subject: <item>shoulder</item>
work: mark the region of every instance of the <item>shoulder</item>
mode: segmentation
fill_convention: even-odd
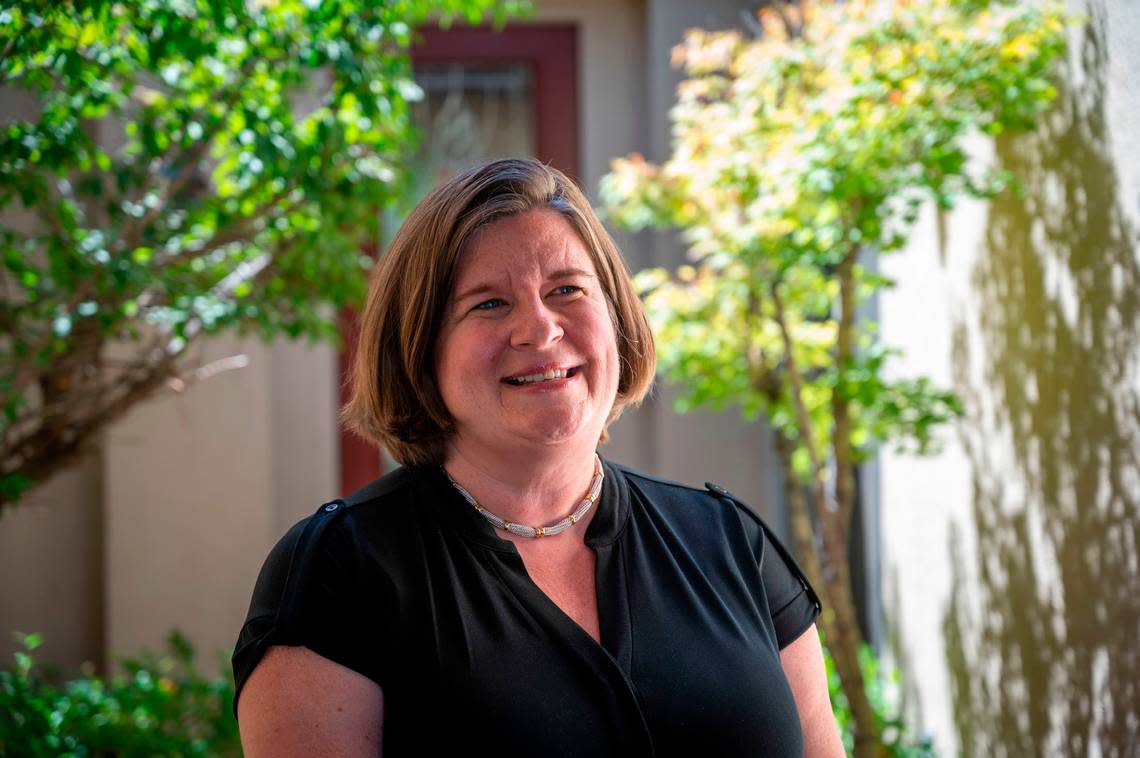
[[[319,534],[343,519],[348,512],[357,513],[371,506],[398,506],[407,496],[416,478],[416,470],[401,467],[384,475],[345,497],[333,499],[320,504],[314,513],[298,522],[287,532],[278,544],[278,548],[286,547],[293,548]]]
[[[681,527],[689,534],[693,528],[710,534],[710,539],[720,540],[733,535],[742,536],[745,542],[755,548],[763,541],[765,525],[753,509],[721,486],[707,481],[703,487],[687,485],[616,464],[614,468],[627,482],[634,500],[638,500],[651,512]]]
[[[422,468],[399,467],[340,499],[335,501],[350,508],[385,502],[394,503],[406,497],[423,472]]]
[[[630,500],[640,500],[646,518],[657,528],[655,532],[675,535],[683,539],[693,555],[730,557],[739,567],[759,566],[764,597],[776,626],[777,639],[782,647],[797,637],[819,614],[822,605],[795,560],[776,535],[752,507],[721,486],[707,481],[703,489],[681,484],[615,464],[613,468],[628,484],[631,493],[638,493]]]
[[[423,473],[423,469],[399,467],[346,496],[322,503],[313,514],[295,525],[282,540],[285,547],[301,547],[316,540],[325,539],[328,534],[349,535],[366,526],[373,532],[372,526],[390,522],[399,522],[415,501],[414,490]]]
[[[610,466],[614,469],[635,488],[647,493],[659,494],[667,497],[683,499],[695,499],[700,500],[711,494],[708,490],[673,481],[632,468],[628,466],[610,461]]]
[[[379,536],[374,525],[384,523],[406,509],[406,505],[412,501],[411,491],[416,479],[416,469],[398,468],[349,495],[320,504],[312,514],[293,525],[277,542],[271,550],[259,575],[258,588],[262,593],[274,596],[290,595],[300,580],[312,578],[313,573],[345,571],[358,552],[354,549],[358,540],[375,540]]]
[[[738,512],[755,525],[760,523],[760,518],[750,506],[737,498],[725,488],[712,482],[706,482],[702,488],[677,482],[650,474],[619,464],[611,463],[614,469],[618,471],[634,489],[640,492],[656,504],[665,504],[687,507],[703,508],[717,511]]]
[[[382,640],[395,602],[392,568],[399,560],[398,550],[405,526],[414,514],[416,470],[397,469],[349,496],[321,503],[312,514],[293,525],[276,543],[263,564],[255,584],[249,608],[234,651],[233,662],[238,691],[271,645],[303,646],[336,663],[376,680],[378,674],[375,653],[366,639]],[[361,588],[367,588],[367,602],[362,602]]]

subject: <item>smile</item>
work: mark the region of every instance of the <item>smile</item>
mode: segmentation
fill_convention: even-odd
[[[574,367],[569,369],[550,369],[546,371],[510,377],[502,380],[509,384],[517,386],[561,379],[573,377],[578,372],[578,367]]]

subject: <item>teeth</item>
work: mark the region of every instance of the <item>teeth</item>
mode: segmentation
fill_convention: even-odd
[[[510,378],[508,381],[518,384],[531,383],[566,378],[568,375],[568,370],[558,369],[560,370],[553,370],[542,373]]]

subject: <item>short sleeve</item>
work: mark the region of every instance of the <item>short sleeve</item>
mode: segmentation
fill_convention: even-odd
[[[236,690],[234,709],[245,682],[270,647],[277,645],[306,647],[320,655],[377,681],[377,665],[366,636],[376,625],[359,596],[360,579],[352,540],[344,517],[345,505],[338,501],[321,506],[317,513],[293,526],[271,550],[258,576],[247,616],[239,634],[232,659]]]
[[[795,640],[816,620],[822,609],[818,596],[789,552],[762,520],[760,524],[765,547],[761,555],[761,574],[780,650]]]
[[[818,596],[790,552],[754,510],[723,489],[710,484],[709,489],[717,496],[728,499],[736,506],[738,514],[752,543],[752,551],[759,561],[764,592],[776,634],[778,646],[782,649],[795,640],[816,620],[822,609]]]

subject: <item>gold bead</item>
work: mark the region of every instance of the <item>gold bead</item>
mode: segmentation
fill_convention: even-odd
[[[577,519],[577,517],[574,513],[568,516],[570,523],[572,524],[576,523]]]
[[[504,521],[503,526],[502,528],[505,530],[509,530],[510,525],[511,526],[510,522]]]
[[[541,537],[545,536],[545,528],[540,526],[535,528],[535,537]]]

